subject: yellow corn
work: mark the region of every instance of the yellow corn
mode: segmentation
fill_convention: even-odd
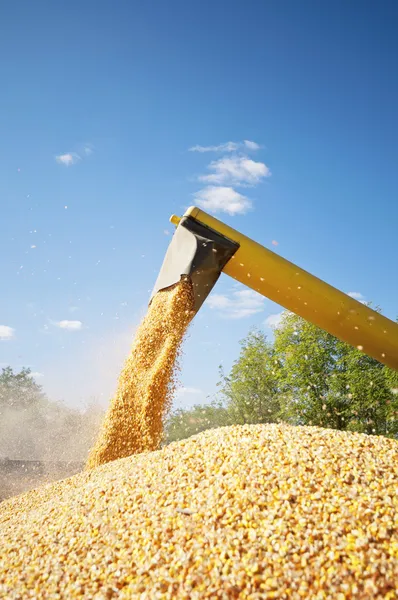
[[[210,430],[157,451],[144,453],[112,462],[4,502],[0,506],[0,597],[9,599],[92,598],[97,600],[115,598],[163,599],[242,598],[251,600],[268,598],[311,599],[357,598],[361,599],[398,598],[398,445],[396,441],[380,437],[308,427],[278,425],[239,426]]]

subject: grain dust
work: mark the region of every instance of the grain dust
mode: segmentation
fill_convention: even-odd
[[[97,440],[90,452],[86,465],[88,469],[130,455],[158,449],[162,438],[164,416],[169,408],[175,388],[178,359],[184,335],[193,316],[193,294],[191,281],[185,280],[170,288],[159,292],[154,296],[147,313],[135,336],[132,348],[120,376],[117,390],[105,418]]]

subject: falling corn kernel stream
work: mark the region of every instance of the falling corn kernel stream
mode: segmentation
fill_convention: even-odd
[[[86,468],[93,468],[103,463],[145,451],[156,450],[161,442],[164,416],[170,406],[175,384],[175,374],[178,367],[178,358],[184,334],[193,316],[193,295],[191,283],[187,281],[182,281],[170,289],[159,292],[154,296],[147,313],[136,334],[131,351],[121,372],[118,388],[107,413],[97,441],[89,454]]]

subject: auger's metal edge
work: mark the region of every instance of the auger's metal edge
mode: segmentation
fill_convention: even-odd
[[[182,277],[189,277],[193,285],[194,299],[194,309],[197,313],[217,281],[224,267],[239,248],[239,244],[229,239],[201,223],[192,217],[182,217],[168,248],[160,271],[150,298],[150,304],[154,295],[159,291],[171,287],[180,281]]]

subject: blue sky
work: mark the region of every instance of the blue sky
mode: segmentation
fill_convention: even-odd
[[[9,0],[1,4],[0,186],[1,218],[0,255],[2,290],[0,305],[0,364],[31,367],[49,394],[76,406],[93,396],[105,403],[116,386],[117,374],[130,345],[132,333],[142,317],[173,228],[167,221],[172,213],[180,214],[191,204],[203,202],[219,218],[344,291],[355,292],[381,306],[388,318],[398,315],[397,238],[398,75],[397,2],[248,1],[90,1],[56,2]],[[265,327],[280,308],[245,291],[224,275],[195,321],[186,344],[177,407],[199,402],[215,392],[220,362],[228,369],[239,351],[239,340],[254,326]]]

